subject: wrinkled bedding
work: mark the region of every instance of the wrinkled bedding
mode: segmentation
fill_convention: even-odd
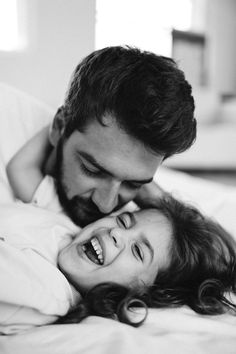
[[[0,354],[70,354],[81,353],[85,354],[94,353],[98,354],[143,353],[215,354],[236,354],[236,317],[227,314],[219,316],[201,316],[186,307],[176,309],[151,309],[144,325],[138,329],[107,319],[91,317],[79,324],[63,325],[48,325],[23,331],[18,334],[6,336],[0,336]],[[49,122],[53,115],[53,110],[28,95],[0,83],[0,203],[14,203],[14,199],[6,177],[5,166],[8,160],[21,145],[38,129]],[[200,208],[204,212],[216,218],[236,237],[236,187],[229,187],[206,181],[166,169],[160,169],[155,177],[161,186],[183,200],[191,202]]]
[[[140,328],[136,329],[126,325],[107,319],[92,317],[88,318],[82,324],[60,325],[51,325],[41,327],[16,335],[0,337],[0,352],[6,354],[10,353],[21,354],[78,354],[76,353],[87,354],[93,353],[100,354],[114,354],[127,353],[144,354],[142,353],[154,354],[158,353],[165,354],[235,354],[236,342],[236,321],[235,317],[229,315],[217,316],[199,316],[189,309],[183,307],[179,309],[150,310],[146,323]]]

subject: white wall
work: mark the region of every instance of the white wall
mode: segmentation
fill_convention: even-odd
[[[10,53],[0,52],[0,81],[4,81],[26,91],[43,100],[53,106],[59,105],[63,98],[72,71],[81,58],[95,49],[95,6],[96,0],[18,0],[25,20],[24,26],[28,42],[28,46],[22,51]],[[216,91],[223,93],[236,93],[236,42],[235,38],[236,30],[236,0],[195,0],[198,5],[207,2],[206,27],[206,36],[209,44],[208,51],[208,85]]]
[[[62,102],[72,72],[79,61],[90,52],[94,50],[95,44],[95,0],[20,0],[19,3],[25,8],[20,10],[24,15],[25,20],[24,25],[28,41],[28,45],[23,51],[10,53],[0,52],[0,80],[32,94],[55,108]]]
[[[208,79],[209,85],[217,91],[224,94],[232,93],[236,94],[236,37],[236,0],[207,0],[208,4],[207,11],[206,34],[208,45],[208,60],[207,64],[208,70]]]

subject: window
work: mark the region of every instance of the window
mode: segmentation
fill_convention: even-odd
[[[122,45],[126,44],[136,46],[146,50],[149,50],[159,54],[171,56],[172,50],[172,29],[187,30],[191,29],[192,13],[192,0],[96,0],[96,37],[95,41],[96,49],[112,45]]]
[[[22,34],[20,30],[19,17],[20,19],[19,12],[20,8],[19,4],[19,0],[0,0],[0,51],[11,51],[19,49],[23,47],[23,41]]]

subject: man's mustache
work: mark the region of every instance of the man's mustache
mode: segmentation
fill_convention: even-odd
[[[102,216],[107,214],[102,213],[94,202],[90,199],[85,199],[79,196],[74,196],[73,198],[69,200],[69,203],[75,208],[81,208],[85,210],[90,214],[96,216],[96,215],[101,217]]]

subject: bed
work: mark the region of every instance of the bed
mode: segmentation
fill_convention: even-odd
[[[228,314],[217,316],[204,316],[197,314],[187,307],[172,309],[150,309],[147,319],[144,325],[137,329],[108,319],[91,316],[79,324],[61,325],[48,325],[29,329],[13,335],[0,336],[0,354],[70,354],[81,353],[85,354],[94,353],[98,354],[143,353],[217,354],[236,354],[236,317]],[[29,95],[2,83],[0,87],[0,203],[10,202],[15,203],[6,175],[5,168],[6,163],[20,146],[41,127],[45,125],[52,119],[54,110]],[[173,193],[176,197],[192,203],[198,207],[204,212],[214,217],[222,223],[224,227],[236,237],[236,187],[223,185],[207,181],[165,168],[161,168],[154,177],[163,188]]]

